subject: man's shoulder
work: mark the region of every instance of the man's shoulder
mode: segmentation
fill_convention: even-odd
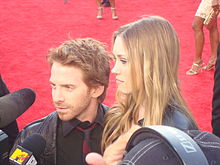
[[[57,113],[55,112],[53,112],[47,116],[32,122],[24,127],[20,132],[17,138],[17,143],[19,144],[23,143],[24,139],[30,135],[34,133],[38,133],[42,135],[45,139],[46,136],[49,136],[50,132],[54,132],[56,128],[57,124]]]
[[[12,150],[13,152],[17,145],[21,145],[27,137],[33,134],[37,133],[41,135],[48,143],[49,141],[49,145],[53,145],[50,143],[52,143],[56,140],[54,140],[57,124],[57,113],[55,112],[53,112],[48,115],[47,116],[32,122],[24,127],[20,132],[17,137]]]
[[[55,112],[53,112],[48,115],[40,119],[34,121],[30,123],[23,128],[23,130],[28,130],[32,129],[30,130],[35,129],[33,130],[38,129],[41,127],[46,126],[48,126],[50,123],[53,124],[57,122],[57,113]]]

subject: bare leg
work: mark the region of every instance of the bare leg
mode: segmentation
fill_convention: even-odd
[[[96,3],[98,8],[98,12],[97,19],[102,19],[103,18],[102,13],[103,15],[103,9],[101,5],[101,0],[96,0]]]
[[[209,31],[210,40],[211,50],[211,55],[208,63],[203,69],[207,70],[211,70],[214,69],[216,60],[217,58],[217,51],[219,38],[219,34],[217,24],[217,15],[214,19],[213,17],[213,22],[214,20],[213,25],[212,23],[209,27],[208,25],[207,28]]]
[[[115,0],[109,0],[111,6],[112,18],[113,19],[118,19],[117,12],[116,14]]]
[[[204,43],[204,39],[203,24],[204,19],[200,17],[196,16],[195,17],[192,25],[193,31],[194,29],[195,46],[195,54],[193,64],[191,68],[191,69],[186,72],[187,75],[193,75],[197,74],[202,70],[203,64],[202,58],[202,54]]]
[[[96,0],[96,3],[98,8],[101,7],[101,0]]]
[[[215,62],[217,57],[217,51],[219,38],[219,34],[217,24],[217,17],[216,20],[212,27],[209,29],[210,40],[211,48],[211,56],[209,61],[212,62],[216,63]]]
[[[112,8],[115,8],[115,0],[109,0],[110,4]]]
[[[201,63],[202,61],[202,53],[204,45],[204,40],[205,40],[204,36],[203,27],[203,23],[204,19],[200,17],[195,16],[192,27],[193,27],[194,32],[195,44],[195,50],[194,63]]]

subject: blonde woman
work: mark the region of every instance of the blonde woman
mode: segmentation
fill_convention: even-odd
[[[117,20],[118,18],[116,11],[115,2],[115,0],[109,0],[111,7],[112,19]],[[105,8],[102,7],[101,0],[96,0],[96,3],[98,7],[98,12],[97,19],[102,19],[103,17],[103,9]]]
[[[151,16],[121,27],[119,30],[114,33],[113,46],[113,55],[115,60],[115,64],[111,72],[116,75],[116,83],[118,84],[116,102],[111,109],[106,115],[105,122],[105,126],[102,139],[102,146],[104,153],[104,160],[107,165],[111,165],[119,163],[123,157],[126,144],[131,134],[138,128],[137,125],[141,126],[160,125],[169,125],[184,130],[193,129],[197,129],[197,126],[182,96],[179,88],[178,71],[180,53],[179,52],[179,41],[176,33],[170,23],[163,18],[156,16]],[[89,164],[93,164],[93,156],[87,158]]]

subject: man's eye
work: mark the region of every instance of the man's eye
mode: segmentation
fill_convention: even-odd
[[[74,88],[70,86],[68,86],[67,85],[66,90],[71,91],[73,91]]]

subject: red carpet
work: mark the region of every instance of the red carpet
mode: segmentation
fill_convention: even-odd
[[[30,122],[44,116],[53,111],[53,108],[48,80],[49,76],[49,67],[45,59],[47,52],[50,47],[55,47],[63,41],[71,38],[84,37],[92,37],[107,44],[110,51],[111,46],[111,36],[113,31],[117,29],[120,25],[133,21],[143,15],[159,15],[169,20],[175,28],[179,36],[181,44],[180,81],[183,94],[187,102],[199,125],[202,130],[211,131],[210,121],[211,117],[211,103],[213,83],[213,71],[205,72],[196,76],[186,76],[185,73],[192,63],[194,52],[194,45],[193,32],[191,28],[191,24],[193,20],[195,11],[200,1],[201,0],[175,0],[177,1],[169,0],[156,1],[154,0],[138,0],[134,1],[126,0],[116,0],[119,18],[117,21],[111,19],[110,8],[104,8],[104,20],[96,20],[96,7],[95,0],[89,1],[79,1],[71,0],[66,4],[61,0],[6,0],[8,1],[0,0],[0,71],[11,92],[25,87],[34,89],[37,94],[37,98],[33,106],[18,119],[20,129]],[[105,103],[110,106],[114,100],[115,84],[112,76],[107,98],[106,97]],[[210,55],[210,50],[207,30],[205,30],[207,40],[204,49],[204,60],[206,63]]]

